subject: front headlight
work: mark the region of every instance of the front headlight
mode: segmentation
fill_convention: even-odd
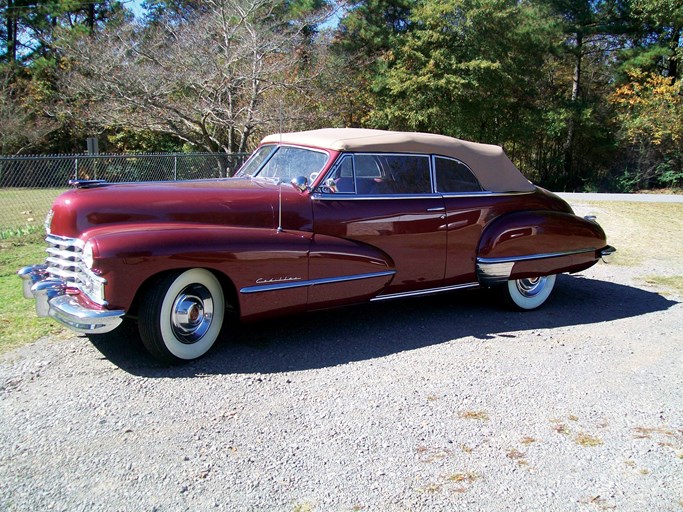
[[[94,263],[93,246],[92,242],[88,241],[83,247],[82,258],[83,263],[87,266],[88,269],[92,269]]]
[[[106,280],[99,275],[100,270],[95,268],[95,259],[97,255],[96,242],[93,240],[84,243],[81,255],[81,279],[80,289],[93,301],[101,305],[106,305],[105,294],[105,288]]]

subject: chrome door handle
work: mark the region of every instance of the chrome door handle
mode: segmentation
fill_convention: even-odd
[[[433,208],[429,208],[425,211],[430,212],[438,212],[445,211],[445,207],[435,207]]]

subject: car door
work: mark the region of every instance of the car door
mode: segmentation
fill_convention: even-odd
[[[476,254],[483,227],[486,223],[492,199],[483,189],[467,165],[456,159],[438,156],[432,156],[436,189],[444,198],[446,208],[448,237],[446,262],[445,285],[476,284]]]
[[[446,262],[447,232],[444,199],[434,192],[431,177],[430,157],[426,155],[398,154],[379,154],[349,154],[342,157],[312,196],[314,237],[334,237],[377,249],[384,254],[395,274],[388,287],[382,291],[382,295],[405,294],[442,286]],[[311,279],[332,277],[339,269],[327,259],[319,256],[313,243],[309,268]],[[320,299],[313,294],[309,294],[309,305]]]

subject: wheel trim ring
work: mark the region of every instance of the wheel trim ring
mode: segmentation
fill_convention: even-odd
[[[210,329],[214,314],[214,303],[210,291],[202,285],[194,284],[186,287],[177,295],[172,305],[170,322],[173,333],[178,341],[188,345],[198,343]]]

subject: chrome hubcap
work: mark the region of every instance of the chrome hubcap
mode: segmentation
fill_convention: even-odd
[[[516,280],[516,286],[521,295],[528,297],[533,297],[537,295],[544,289],[547,279],[546,277],[537,277],[533,278],[529,278],[521,279]]]
[[[185,344],[193,344],[200,340],[210,328],[213,317],[214,308],[213,299],[208,289],[202,285],[196,284],[185,287],[176,298],[173,305],[171,316],[171,325],[174,334],[179,341]]]

